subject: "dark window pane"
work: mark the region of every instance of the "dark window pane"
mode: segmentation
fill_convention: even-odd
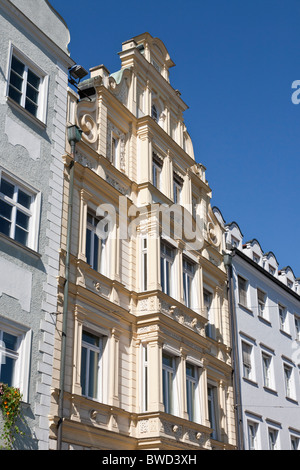
[[[0,218],[0,232],[7,236],[10,236],[10,230],[11,224],[10,222],[6,220],[1,217]]]
[[[10,85],[9,90],[9,97],[19,104],[21,103],[21,93],[16,90],[12,87]]]
[[[18,203],[25,207],[29,209],[31,204],[31,196],[25,193],[21,190],[19,190],[18,193]]]
[[[13,384],[13,374],[14,370],[15,362],[16,361],[11,358],[7,357],[3,357],[5,358],[1,360],[5,363],[0,363],[0,372],[1,370],[0,377],[0,381],[3,383],[7,384],[8,386],[12,386]]]
[[[34,89],[34,88],[29,85],[27,87],[26,93],[26,97],[30,100],[37,104],[38,102],[38,91]]]
[[[19,211],[17,211],[17,213],[16,222],[17,226],[21,227],[27,230],[29,225],[29,216]]]
[[[0,201],[0,215],[5,218],[11,220],[12,206],[1,200]]]
[[[25,108],[26,110],[34,116],[36,117],[37,113],[37,106],[29,100],[26,97]]]
[[[14,55],[12,58],[12,60],[11,69],[17,73],[21,76],[23,76],[24,71],[25,67],[23,63],[18,60]]]
[[[5,348],[14,351],[18,350],[17,349],[17,337],[8,333],[4,332],[3,333],[3,341],[5,345]]]
[[[86,253],[87,263],[91,265],[91,240],[92,232],[88,229],[87,228],[86,235]]]
[[[0,188],[0,192],[9,197],[12,199],[14,194],[14,185],[3,179],[2,178]]]
[[[26,246],[27,245],[28,233],[28,232],[18,227],[16,227],[15,232],[15,240],[22,244]]]
[[[92,334],[87,332],[83,332],[82,335],[82,340],[85,342],[97,347],[99,347],[99,337],[96,336]]]
[[[82,349],[81,360],[81,380],[82,394],[85,395],[86,395],[86,385],[87,361],[87,349],[83,347]]]
[[[10,80],[10,85],[11,85],[15,88],[20,91],[22,90],[22,87],[23,79],[13,71],[11,71]]]
[[[34,87],[37,91],[39,88],[40,82],[40,78],[36,75],[30,70],[28,70],[28,83]]]

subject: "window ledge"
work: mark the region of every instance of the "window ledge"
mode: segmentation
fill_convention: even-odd
[[[1,233],[0,234],[0,241],[2,241],[13,247],[20,249],[25,253],[36,259],[40,259],[42,255],[39,253],[28,247],[5,235]]]
[[[277,391],[268,387],[264,386],[263,387],[265,391],[275,395],[278,395]]]
[[[254,387],[258,387],[258,383],[255,381],[246,377],[243,377],[243,380],[251,385],[256,386]]]
[[[244,310],[248,313],[252,315],[252,316],[254,315],[252,310],[240,303],[238,303],[238,306]]]
[[[269,326],[272,326],[272,323],[267,319],[261,315],[258,315],[257,318],[264,323]]]
[[[291,334],[287,332],[282,329],[280,329],[280,333],[281,333],[285,336],[291,339],[292,339],[292,338]]]
[[[39,119],[34,116],[8,96],[6,97],[8,105],[12,107],[18,111],[32,122],[37,125],[40,129],[45,130],[47,126],[46,125],[46,124]]]
[[[287,396],[285,397],[286,399],[287,400],[295,404],[296,405],[298,405],[298,401],[295,399],[291,397]]]

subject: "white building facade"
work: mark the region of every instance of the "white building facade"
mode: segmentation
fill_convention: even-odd
[[[63,20],[46,0],[0,0],[0,29],[1,33],[0,54],[0,255],[0,382],[20,389],[22,396],[22,413],[26,422],[20,427],[25,434],[15,444],[17,449],[47,449],[49,436],[49,414],[55,323],[57,307],[57,278],[58,274],[63,183],[63,165],[61,158],[64,148],[67,100],[68,68],[74,64],[68,53],[69,32]]]
[[[243,422],[240,428],[240,447],[249,450],[259,449],[266,450],[299,450],[300,434],[300,411],[299,407],[300,391],[299,369],[300,365],[300,292],[299,282],[290,267],[280,268],[273,252],[264,253],[257,239],[245,242],[239,227],[236,223],[225,224],[219,211],[214,209],[215,214],[224,226],[227,247],[232,255],[232,279],[233,299],[231,312],[235,326],[235,331],[233,340],[236,344],[237,355],[236,360],[237,387],[236,394],[237,414]]]

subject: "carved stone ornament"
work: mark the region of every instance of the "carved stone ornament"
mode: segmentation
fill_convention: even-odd
[[[78,105],[77,114],[77,123],[80,128],[83,131],[82,136],[82,140],[86,142],[91,145],[95,144],[97,140],[98,135],[97,131],[96,116],[96,102],[81,101]]]

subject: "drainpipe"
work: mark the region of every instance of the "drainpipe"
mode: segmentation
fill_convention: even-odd
[[[69,286],[70,260],[71,234],[73,203],[74,181],[74,173],[75,151],[76,143],[80,142],[82,131],[75,125],[67,127],[67,137],[71,147],[71,161],[69,167],[69,194],[68,209],[67,232],[66,247],[65,270],[65,281],[64,286],[62,327],[61,346],[60,383],[59,390],[58,418],[57,443],[57,450],[61,450],[62,442],[63,409],[64,393],[64,385],[66,349],[67,321],[68,308]]]
[[[237,446],[238,450],[244,450],[243,425],[242,411],[241,398],[240,375],[237,332],[237,322],[235,306],[233,282],[232,265],[232,254],[226,253],[223,258],[228,278],[228,296],[230,317],[230,321],[232,344],[232,352],[234,387],[235,418],[236,422],[237,440]]]

